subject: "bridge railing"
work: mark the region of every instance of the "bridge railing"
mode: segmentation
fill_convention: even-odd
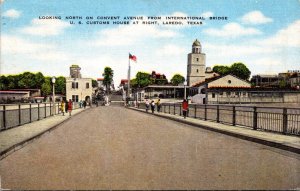
[[[6,130],[15,127],[25,124],[44,119],[45,118],[61,113],[60,104],[61,103],[55,103],[55,109],[53,114],[53,103],[47,102],[49,103],[45,103],[15,104],[1,104],[0,107],[0,131]],[[73,103],[73,109],[75,109],[79,108],[79,104],[77,103]]]
[[[300,108],[271,107],[247,106],[232,105],[198,104],[190,104],[187,114],[188,117],[220,123],[243,127],[252,129],[257,130],[267,131],[300,136]],[[164,113],[181,116],[183,115],[181,103],[162,103],[160,111]],[[144,104],[140,104],[139,108],[145,108]]]

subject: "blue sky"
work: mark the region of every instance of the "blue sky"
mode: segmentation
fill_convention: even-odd
[[[127,77],[128,57],[128,51],[137,56],[138,62],[132,64],[132,77],[139,71],[155,71],[166,74],[169,80],[176,72],[186,76],[187,55],[191,50],[191,45],[196,38],[200,40],[203,51],[206,55],[206,65],[211,67],[217,64],[229,65],[235,62],[243,62],[249,67],[253,74],[271,74],[285,71],[291,69],[300,69],[300,0],[229,0],[225,1],[215,0],[187,0],[183,1],[151,0],[73,0],[63,1],[53,0],[49,1],[37,0],[1,0],[1,74],[12,74],[28,71],[36,72],[40,71],[47,75],[61,75],[68,76],[70,64],[79,64],[82,69],[83,77],[89,77],[96,78],[100,77],[105,66],[110,66],[115,72],[115,84],[119,85],[120,79]],[[145,16],[162,16],[203,16],[207,18],[202,25],[185,25],[180,26],[152,25],[86,25],[86,16]],[[70,25],[65,16],[83,16],[82,25]],[[208,16],[227,16],[228,20],[211,21]],[[41,16],[61,16],[62,20],[44,19],[38,19]]]

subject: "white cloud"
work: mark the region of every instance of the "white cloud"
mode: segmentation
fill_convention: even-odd
[[[201,14],[201,16],[205,18],[208,18],[213,16],[215,14],[212,12],[208,11]]]
[[[275,35],[265,40],[260,42],[262,44],[275,46],[286,47],[300,47],[300,20],[297,20],[289,25],[287,28],[279,30]]]
[[[21,13],[21,12],[14,9],[11,9],[6,11],[3,13],[4,18],[5,17],[12,18],[12,19],[16,19],[20,17]],[[1,1],[2,4],[4,1]]]
[[[56,61],[66,60],[68,56],[63,53],[56,50],[56,46],[49,44],[44,44],[31,42],[28,40],[23,39],[19,37],[7,35],[3,35],[1,41],[2,39],[1,43],[3,54],[8,54],[12,56],[23,56],[27,58],[40,60],[47,61],[51,61],[55,60]]]
[[[123,46],[130,45],[138,43],[141,43],[150,39],[169,38],[174,37],[178,35],[176,32],[169,30],[150,25],[128,25],[126,26],[121,26],[114,28],[109,29],[105,29],[99,32],[99,37],[97,41],[93,41],[89,43],[91,44],[101,46]]]
[[[253,11],[251,12],[250,12],[244,15],[241,19],[243,23],[248,24],[263,24],[271,22],[273,22],[273,19],[269,18],[265,16],[259,11]]]
[[[204,30],[204,34],[205,33],[211,36],[224,37],[232,37],[232,38],[240,36],[257,35],[262,34],[262,32],[257,29],[253,28],[248,28],[244,27],[237,23],[232,22],[225,25],[220,29],[211,28]]]
[[[168,44],[164,46],[160,49],[156,51],[156,54],[160,55],[169,56],[176,55],[174,56],[181,55],[182,55],[186,53],[186,50],[183,48],[179,46],[172,44]]]
[[[33,19],[31,22],[31,26],[23,28],[22,31],[23,32],[27,34],[41,36],[53,36],[58,35],[62,33],[64,29],[70,27],[70,24],[64,21],[53,19]]]

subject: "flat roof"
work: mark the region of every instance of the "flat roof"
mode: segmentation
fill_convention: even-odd
[[[31,92],[27,91],[13,91],[9,90],[7,91],[3,90],[5,91],[0,91],[0,94],[4,94],[6,93],[9,94],[7,93],[12,94],[28,94]]]

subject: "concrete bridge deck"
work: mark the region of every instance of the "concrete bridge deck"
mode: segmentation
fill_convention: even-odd
[[[0,161],[0,169],[2,188],[9,189],[293,189],[300,188],[300,158],[298,154],[243,140],[230,136],[165,119],[120,107],[96,107],[88,110],[77,115],[60,125],[54,130],[6,157]]]

